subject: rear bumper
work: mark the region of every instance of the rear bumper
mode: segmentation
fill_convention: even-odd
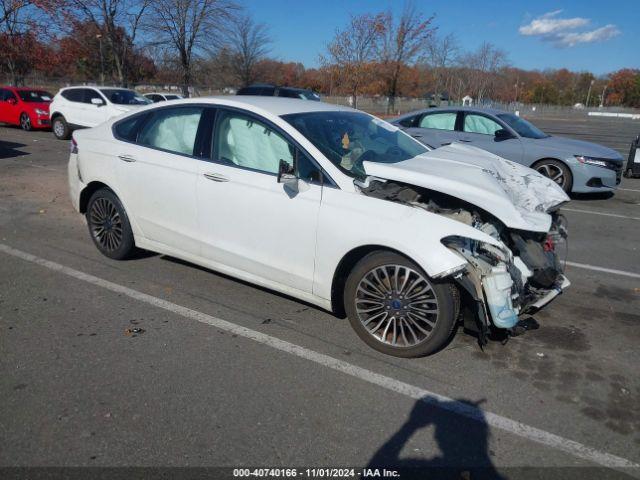
[[[78,213],[80,210],[80,197],[82,190],[86,187],[82,181],[78,163],[78,155],[71,153],[68,164],[68,182],[70,198],[74,208]]]

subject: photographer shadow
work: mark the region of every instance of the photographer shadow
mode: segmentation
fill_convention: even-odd
[[[416,402],[408,419],[395,434],[381,446],[371,459],[367,468],[383,468],[400,470],[402,480],[411,478],[448,479],[489,479],[500,480],[505,478],[497,472],[489,456],[488,444],[489,428],[483,412],[478,406],[482,401],[475,403],[465,400],[443,401],[427,396]],[[429,459],[422,457],[401,457],[401,451],[415,433],[430,426],[434,429],[433,437],[441,454]]]

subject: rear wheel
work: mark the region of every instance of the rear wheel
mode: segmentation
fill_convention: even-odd
[[[53,119],[52,124],[52,130],[56,138],[60,140],[68,140],[71,135],[71,131],[65,119],[62,115],[58,115]]]
[[[565,192],[570,193],[572,186],[572,175],[570,169],[562,162],[550,159],[545,159],[536,163],[533,168],[540,173],[552,180],[562,188]]]
[[[113,259],[122,260],[131,256],[135,250],[134,238],[127,214],[118,198],[112,191],[105,188],[94,192],[87,204],[86,218],[91,237],[98,250],[104,255]]]
[[[347,279],[345,290],[345,307],[350,323],[360,338],[371,347],[383,353],[399,357],[416,357],[432,354],[442,347],[450,337],[455,326],[458,297],[454,294],[455,288],[450,282],[437,282],[429,278],[415,263],[393,252],[378,251],[368,255],[358,262]]]
[[[32,130],[32,127],[31,120],[28,114],[24,113],[23,112],[20,116],[20,126],[23,130],[28,131]]]

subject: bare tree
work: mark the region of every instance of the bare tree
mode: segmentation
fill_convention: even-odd
[[[454,34],[451,33],[444,36],[433,35],[427,43],[428,63],[431,67],[434,79],[434,97],[439,98],[443,90],[447,90],[450,95],[453,87],[452,82],[453,76],[450,68],[455,64],[460,51],[457,39]]]
[[[468,71],[469,79],[469,85],[473,95],[475,95],[477,102],[481,102],[491,92],[499,70],[507,65],[507,54],[502,50],[490,43],[484,42],[476,51],[468,54],[463,58],[462,62]]]
[[[357,100],[361,86],[365,79],[369,64],[373,61],[376,50],[376,42],[383,28],[381,15],[373,16],[368,14],[357,16],[352,16],[349,24],[343,31],[337,30],[333,40],[327,47],[327,56],[320,56],[321,63],[333,69],[335,74],[348,89],[353,97],[354,107],[357,107]]]
[[[232,55],[231,67],[239,80],[242,86],[247,86],[254,82],[256,77],[256,67],[258,63],[266,57],[270,50],[271,39],[266,25],[256,22],[246,13],[233,22],[231,34],[229,40],[229,49]]]
[[[105,40],[112,58],[117,80],[120,85],[126,86],[128,82],[128,76],[127,67],[142,20],[153,0],[65,0],[65,6],[62,10],[65,21],[71,18],[77,21],[91,23]],[[103,52],[99,53],[102,63]]]
[[[182,88],[184,96],[189,96],[189,86],[192,80],[194,59],[207,51],[214,51],[224,44],[224,39],[229,30],[229,25],[237,8],[234,4],[226,0],[154,0],[150,8],[150,15],[146,23],[146,28],[153,37],[155,45],[163,45],[178,57],[181,74]]]
[[[432,26],[433,16],[426,19],[415,9],[414,3],[407,3],[398,21],[394,21],[393,13],[389,12],[384,15],[383,33],[379,50],[379,59],[383,66],[384,78],[386,85],[386,93],[389,99],[387,107],[387,113],[395,112],[395,100],[398,93],[399,81],[402,71],[406,66],[413,64],[423,56],[426,50],[428,42],[435,30]]]
[[[29,58],[24,50],[28,49],[35,33],[39,26],[37,20],[40,13],[35,0],[0,0],[0,67],[3,66],[9,74],[12,84],[17,85],[21,80],[22,75],[32,68],[33,58]]]

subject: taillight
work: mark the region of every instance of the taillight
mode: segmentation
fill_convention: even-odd
[[[70,148],[72,154],[77,154],[78,152],[78,145],[76,140],[72,136]]]

